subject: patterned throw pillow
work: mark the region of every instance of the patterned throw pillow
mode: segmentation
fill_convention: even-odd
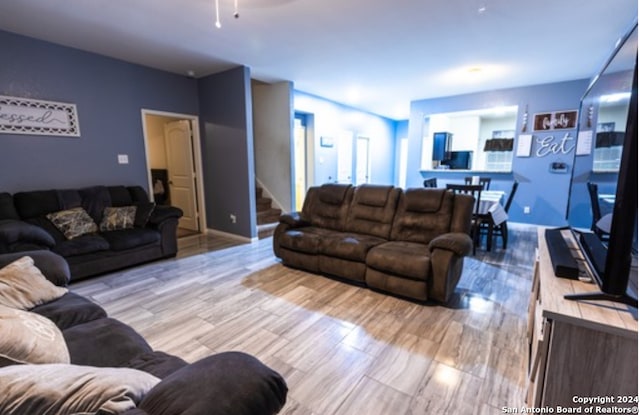
[[[108,231],[125,229],[129,229],[134,227],[137,206],[126,206],[124,207],[107,207],[104,209],[103,218],[100,224],[100,231]]]
[[[2,324],[2,336],[0,336],[0,367],[14,364],[37,363],[70,363],[70,355],[62,333],[52,321],[35,313],[12,308],[0,304],[0,320]]]
[[[98,228],[96,224],[86,211],[80,207],[70,209],[48,214],[46,217],[53,223],[56,228],[62,232],[67,239],[72,239],[88,233],[94,233],[98,231]]]

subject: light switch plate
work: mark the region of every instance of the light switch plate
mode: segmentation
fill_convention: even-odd
[[[118,154],[118,163],[121,164],[128,164],[129,162],[128,155],[126,154]]]

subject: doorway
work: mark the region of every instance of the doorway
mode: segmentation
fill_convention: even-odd
[[[370,140],[368,137],[358,136],[354,139],[355,135],[352,131],[345,130],[338,134],[337,147],[337,183],[342,183],[358,185],[370,182]]]
[[[370,142],[368,137],[362,137],[358,136],[356,144],[356,179],[355,184],[358,185],[366,183],[369,183],[370,173],[370,163],[369,144]]]
[[[196,116],[147,110],[142,109],[142,114],[145,149],[150,195],[157,204],[169,204],[182,209],[183,215],[178,226],[178,237],[202,233],[206,228],[204,209],[203,184],[200,142],[199,137],[198,120]]]
[[[296,211],[301,211],[307,188],[307,177],[306,173],[307,167],[307,148],[306,144],[308,132],[307,127],[307,116],[300,114],[295,114],[294,121],[294,143],[293,147],[294,159],[294,206]]]

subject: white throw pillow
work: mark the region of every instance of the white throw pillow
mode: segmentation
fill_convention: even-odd
[[[47,364],[43,365],[18,365],[0,368],[0,413],[5,414],[93,414],[97,413],[118,414],[134,408],[142,399],[160,380],[156,377],[145,372],[128,368],[103,368],[65,364]]]
[[[70,363],[70,357],[69,352],[62,334],[56,325],[50,320],[35,313],[21,310],[0,305],[0,367],[8,365],[28,363]],[[4,390],[0,386],[0,391]]]
[[[34,264],[32,257],[25,256],[0,269],[0,304],[11,307],[23,310],[28,310],[38,305],[52,301],[61,297],[67,293],[68,289],[63,287],[59,287],[47,280],[38,268]]]

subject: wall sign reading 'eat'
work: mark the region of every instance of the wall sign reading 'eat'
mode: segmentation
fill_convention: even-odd
[[[575,145],[573,142],[574,138],[567,132],[559,141],[552,135],[541,137],[536,137],[536,142],[538,143],[538,147],[536,151],[536,156],[541,158],[550,154],[568,154],[574,149]]]
[[[56,136],[80,136],[79,124],[75,104],[64,103],[6,96],[0,95],[0,133],[13,134],[45,135]]]

